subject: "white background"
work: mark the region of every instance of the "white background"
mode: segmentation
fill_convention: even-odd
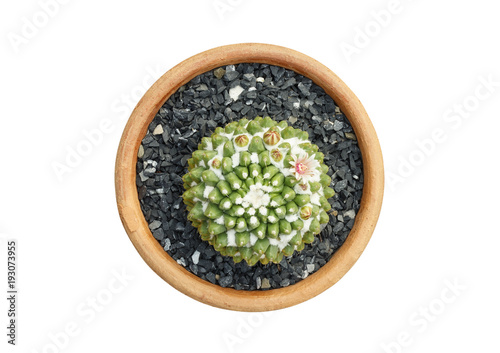
[[[57,7],[42,6],[50,1],[24,0],[0,4],[1,96],[0,148],[1,154],[0,287],[5,289],[5,239],[16,238],[19,243],[19,309],[18,346],[6,345],[6,300],[0,300],[0,352],[177,352],[275,352],[279,350],[345,352],[443,352],[499,351],[498,337],[500,311],[498,201],[500,197],[498,145],[500,101],[500,58],[498,8],[492,0],[458,1],[402,0],[394,5],[389,0],[331,1],[198,0],[194,1],[61,1]],[[114,160],[121,133],[132,108],[145,91],[160,75],[187,57],[216,46],[249,41],[282,45],[304,52],[328,66],[347,83],[364,104],[377,130],[384,154],[387,177],[384,206],[373,238],[357,263],[339,283],[309,302],[265,316],[219,310],[195,301],[178,292],[153,273],[133,248],[120,222],[115,204],[113,176]],[[88,143],[85,134],[107,122],[110,126],[87,155],[67,166],[68,151]],[[69,167],[59,178],[53,167],[59,164]],[[96,309],[91,309],[87,301],[99,296]],[[125,272],[126,278],[117,283],[115,274]],[[441,137],[430,144],[429,140],[440,131]],[[110,284],[116,290],[108,297]],[[69,327],[72,337],[62,332]],[[454,112],[463,109],[462,117]]]

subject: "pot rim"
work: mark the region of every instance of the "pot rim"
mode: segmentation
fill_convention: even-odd
[[[194,299],[213,306],[226,309],[249,312],[275,310],[292,306],[312,298],[326,290],[342,278],[356,262],[370,240],[381,210],[384,186],[384,172],[381,148],[374,128],[364,108],[359,100],[343,81],[328,68],[311,57],[291,49],[275,45],[256,43],[243,43],[218,47],[197,54],[183,61],[168,71],[152,85],[139,102],[133,111],[125,127],[118,149],[115,168],[115,186],[117,205],[122,223],[131,241],[143,259],[159,276],[176,289]],[[249,291],[224,288],[201,279],[187,270],[170,257],[153,236],[144,217],[140,206],[136,184],[136,167],[138,150],[149,125],[164,102],[183,85],[199,74],[209,71],[221,66],[244,63],[262,63],[281,66],[294,71],[310,79],[325,90],[332,98],[349,120],[355,132],[362,155],[364,183],[360,208],[356,216],[354,225],[343,245],[338,249],[329,261],[316,272],[295,284],[278,289]]]

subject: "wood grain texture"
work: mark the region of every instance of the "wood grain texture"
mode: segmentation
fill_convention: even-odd
[[[317,61],[299,52],[279,46],[254,43],[245,43],[214,48],[196,55],[182,62],[163,75],[146,93],[136,106],[125,128],[118,148],[115,171],[116,199],[121,220],[128,235],[133,244],[146,263],[164,280],[183,293],[199,301],[220,308],[242,311],[264,311],[282,309],[305,301],[321,293],[340,280],[347,271],[353,266],[365,248],[371,237],[378,219],[382,204],[384,183],[383,159],[377,135],[367,114],[361,103],[351,90],[329,69]],[[136,166],[138,149],[150,123],[161,106],[180,87],[198,75],[218,67],[245,62],[265,63],[285,67],[311,79],[331,96],[349,120],[356,134],[363,160],[364,186],[360,209],[356,217],[354,226],[345,242],[328,263],[315,273],[295,284],[284,288],[262,291],[241,291],[212,284],[199,278],[186,270],[170,257],[152,235],[141,210],[136,187]]]

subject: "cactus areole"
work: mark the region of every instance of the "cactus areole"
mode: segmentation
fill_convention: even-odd
[[[279,263],[284,256],[291,256],[296,251],[301,251],[306,243],[311,243],[329,218],[326,212],[331,208],[327,199],[333,196],[334,190],[329,187],[331,179],[327,174],[328,168],[323,162],[323,154],[318,151],[318,146],[309,142],[307,132],[287,126],[285,121],[278,123],[269,118],[258,117],[253,120],[242,119],[238,122],[231,122],[223,128],[218,126],[211,137],[204,137],[188,163],[188,173],[183,176],[185,190],[183,198],[189,212],[188,218],[199,231],[201,238],[209,243],[224,256],[231,256],[235,262],[245,261],[251,266],[259,262],[266,264],[270,262]]]

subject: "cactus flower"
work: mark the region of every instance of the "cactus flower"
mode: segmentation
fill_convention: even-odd
[[[276,162],[280,162],[283,158],[283,153],[279,150],[281,149],[276,148],[272,150],[271,150],[270,154],[272,159]]]
[[[216,158],[212,160],[212,166],[216,169],[220,169],[222,164],[221,160]]]
[[[201,239],[208,242],[224,256],[231,256],[235,262],[244,260],[251,266],[259,262],[266,264],[270,262],[279,263],[284,256],[291,256],[296,251],[301,251],[306,243],[311,243],[329,218],[327,212],[331,207],[327,199],[335,193],[330,187],[331,179],[327,174],[328,168],[323,162],[323,154],[309,141],[306,132],[287,126],[285,121],[277,123],[270,118],[258,117],[252,120],[242,119],[238,122],[233,122],[224,127],[218,127],[212,136],[203,138],[188,165],[188,173],[183,176],[185,191],[182,197],[189,213],[187,217],[198,229]]]
[[[266,144],[272,146],[276,145],[280,140],[280,134],[278,131],[269,129],[263,136],[263,139]]]
[[[311,217],[312,213],[312,208],[308,206],[305,206],[301,208],[300,213],[300,218],[307,220]]]
[[[299,155],[291,155],[293,160],[289,162],[291,166],[291,172],[294,173],[295,177],[298,181],[302,181],[303,183],[307,183],[313,176],[318,175],[318,176],[322,173],[316,168],[320,167],[320,163],[314,158],[314,155],[310,156],[304,152]]]
[[[236,136],[234,140],[235,144],[239,147],[244,147],[249,144],[249,140],[248,136],[244,135],[238,135],[240,136]]]

